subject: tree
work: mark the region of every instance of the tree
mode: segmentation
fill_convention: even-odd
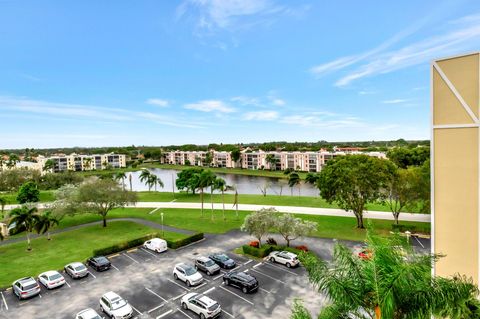
[[[10,211],[10,215],[9,226],[14,226],[15,231],[20,231],[21,229],[25,229],[27,237],[27,250],[32,250],[30,235],[33,231],[37,222],[38,222],[39,217],[37,213],[38,211],[37,207],[29,207],[24,205],[24,206],[14,209]]]
[[[301,180],[298,174],[299,173],[294,172],[289,175],[288,184],[291,189],[291,194],[293,197],[293,187],[298,186],[299,194],[300,196],[300,186]]]
[[[314,173],[307,173],[306,177],[305,178],[305,182],[309,184],[316,185],[319,178],[319,175]]]
[[[5,197],[1,197],[0,195],[0,206],[1,216],[0,218],[3,218],[4,216],[5,206],[7,205],[7,201]]]
[[[240,149],[236,148],[237,149],[232,150],[230,154],[231,154],[231,157],[236,167],[236,163],[238,163],[241,158],[241,153]]]
[[[211,187],[216,177],[212,171],[208,170],[204,170],[199,173],[195,174],[195,177],[192,179],[195,183],[197,187],[200,191],[201,205],[201,211],[202,219],[204,216],[204,189],[208,187]]]
[[[262,186],[258,186],[259,189],[264,197],[268,196],[267,195],[267,191],[269,187],[270,189],[271,184],[267,179],[267,182],[266,180]]]
[[[55,164],[55,163],[52,159],[48,159],[48,161],[47,159],[43,167],[44,172],[45,171],[51,171],[49,172],[53,171]]]
[[[239,218],[238,210],[239,202],[239,196],[238,191],[236,185],[232,185],[231,188],[231,189],[235,191],[234,196],[234,202],[232,207],[235,207],[236,211],[236,220],[240,219]]]
[[[376,201],[383,195],[382,191],[388,182],[389,173],[387,160],[377,158],[364,155],[349,155],[338,157],[327,162],[325,166],[319,174],[317,185],[320,191],[320,195],[329,203],[335,202],[344,210],[353,212],[357,221],[357,228],[364,228],[363,215],[366,204]]]
[[[245,217],[243,225],[241,226],[241,230],[249,233],[249,235],[253,236],[258,239],[260,247],[261,245],[261,240],[275,225],[275,214],[278,211],[274,208],[263,208],[250,214]]]
[[[225,207],[224,192],[229,189],[229,187],[226,183],[226,181],[222,178],[216,177],[212,184],[212,189],[221,191],[222,197],[222,203],[223,208],[222,210],[223,218],[224,222],[226,220],[225,213]],[[211,198],[212,206],[212,221],[213,219],[213,198]]]
[[[6,166],[10,169],[11,169],[16,166],[17,163],[20,162],[20,157],[19,159],[18,155],[12,153],[12,154],[9,155],[9,158],[6,164]]]
[[[39,217],[36,223],[35,224],[35,229],[38,234],[42,234],[47,233],[47,240],[51,240],[50,233],[50,229],[55,226],[59,224],[59,219],[51,212],[53,211],[45,211],[43,214],[39,215]]]
[[[37,202],[39,201],[40,192],[39,192],[37,184],[34,182],[31,181],[24,183],[20,188],[17,195],[17,201],[21,204]]]
[[[316,230],[318,226],[316,222],[306,221],[299,218],[295,217],[291,214],[283,214],[275,219],[275,223],[274,228],[280,233],[287,243],[287,247],[290,247],[290,242],[300,237],[307,236],[311,234]]]
[[[90,170],[91,168],[92,159],[91,157],[87,157],[86,159],[85,157],[84,164],[84,170]]]
[[[436,255],[427,255],[416,253],[409,247],[405,250],[408,252],[406,258],[400,249],[391,249],[405,242],[398,236],[387,238],[373,236],[370,230],[367,234],[368,250],[372,253],[372,257],[368,259],[360,259],[346,246],[339,244],[334,247],[333,260],[329,262],[318,259],[314,254],[301,254],[300,259],[308,274],[310,282],[323,294],[329,296],[330,301],[328,305],[322,309],[318,319],[336,319],[351,318],[366,319],[374,318],[378,319],[385,318],[399,319],[414,318],[447,317],[452,319],[475,318],[480,318],[480,303],[478,299],[478,290],[471,280],[459,275],[450,278],[432,277],[431,272],[431,266],[441,257]],[[308,318],[306,310],[298,304],[294,312],[295,318]]]
[[[211,165],[213,161],[213,156],[212,152],[208,151],[207,153],[206,151],[205,158],[205,162],[204,162],[206,166],[211,166]]]
[[[140,181],[144,183],[144,184],[148,186],[149,190],[150,192],[153,185],[151,183],[151,178],[150,180],[151,173],[147,169],[143,169],[139,177]]]
[[[117,181],[122,181],[122,187],[124,191],[125,189],[125,184],[126,174],[123,172],[119,172],[114,175],[114,179]]]
[[[181,171],[177,173],[177,178],[175,182],[177,189],[182,190],[186,190],[188,194],[189,190],[190,191],[194,194],[196,193],[195,192],[198,187],[198,174],[202,172],[205,169],[201,168],[189,168]]]
[[[150,186],[152,186],[156,189],[154,190],[157,191],[157,186],[159,186],[163,188],[164,186],[163,182],[161,180],[158,176],[154,174],[150,174],[150,175],[148,178],[147,182],[150,188]]]
[[[418,185],[418,179],[420,178],[418,174],[418,169],[414,168],[403,169],[394,167],[392,167],[390,174],[390,178],[387,185],[385,201],[389,207],[394,217],[395,222],[398,226],[398,221],[400,213],[407,205],[413,206],[417,199],[417,190],[415,186]]]
[[[274,154],[267,154],[265,160],[268,163],[270,170],[276,170],[276,165],[278,161]]]
[[[78,204],[77,212],[92,213],[99,214],[103,220],[103,227],[107,227],[106,219],[108,212],[115,208],[124,207],[128,204],[132,204],[137,201],[137,197],[136,193],[124,190],[114,181],[110,179],[91,179],[83,183],[78,187],[77,191],[72,194],[71,200]]]
[[[132,182],[132,175],[130,172],[128,177],[129,181],[130,191],[133,191]]]
[[[411,166],[421,166],[425,161],[429,160],[430,156],[430,149],[427,147],[417,147],[412,149],[404,147],[396,147],[391,149],[387,153],[387,157],[400,168],[407,168]]]

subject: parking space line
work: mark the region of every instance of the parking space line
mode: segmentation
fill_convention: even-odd
[[[233,315],[222,309],[221,311],[226,314],[232,318],[235,318]]]
[[[157,293],[146,287],[145,288],[145,289],[162,300],[166,302],[167,302],[167,300],[159,295]]]
[[[112,267],[118,271],[120,271],[115,265],[111,264]]]
[[[204,241],[205,240],[207,239],[205,238],[202,239],[197,241],[196,241],[184,246],[180,247],[174,250],[177,251],[184,249],[188,247],[199,243]]]
[[[65,282],[70,289],[71,287],[71,286],[65,279]]]
[[[141,312],[132,305],[130,306],[140,315],[142,315],[142,312]]]
[[[158,319],[162,318],[167,315],[173,312],[173,311],[171,308],[170,310],[156,317],[156,319]]]
[[[187,317],[191,319],[193,319],[193,318],[184,312],[179,308],[176,309],[179,311]]]
[[[232,294],[243,300],[253,306],[254,304],[250,301],[239,295],[221,286],[218,287],[230,293],[231,294]]]
[[[222,275],[224,274],[222,274],[218,275],[218,276],[213,278],[213,280],[216,280],[224,276]]]
[[[244,265],[248,265],[250,263],[254,261],[250,259],[249,261],[248,259],[248,261],[244,263]]]
[[[411,236],[416,239],[416,241],[420,244],[422,248],[426,248],[424,246],[416,236]]]
[[[144,251],[144,252],[149,254],[155,257],[157,257],[157,255],[153,254],[155,253],[150,252],[147,250],[143,248],[140,248],[140,250]]]
[[[205,282],[200,285],[193,288],[195,290],[199,289],[204,286],[208,284]]]
[[[118,253],[108,256],[108,258],[112,258],[116,257],[120,255],[121,254]]]
[[[4,296],[2,292],[0,292],[0,294],[2,298],[3,302],[5,306],[5,309],[8,310],[9,309],[6,301]]]
[[[127,257],[136,263],[139,264],[139,262],[130,256],[126,253],[122,254]]]
[[[42,298],[42,296],[43,295],[39,294],[39,298]]]
[[[150,313],[156,310],[157,310],[165,305],[165,304],[162,303],[162,304],[146,312],[149,313]]]
[[[259,289],[267,293],[271,293],[271,292],[267,290],[260,287],[259,288]]]
[[[95,274],[94,276],[92,272],[88,271],[88,272],[92,277],[96,279],[96,277]],[[83,283],[83,282],[82,281],[82,283]]]
[[[268,275],[255,269],[251,269],[251,270],[267,277],[273,280],[280,282],[284,284],[286,284],[286,283],[278,279]]]
[[[130,249],[125,252],[129,253],[137,250],[137,248],[132,248],[134,249]]]
[[[203,292],[203,294],[207,294],[212,291],[216,289],[217,288],[213,287]]]
[[[167,280],[176,285],[187,291],[189,291],[191,290],[185,287],[170,279],[167,279]]]
[[[251,268],[255,268],[263,264],[264,263],[259,263],[255,265]]]
[[[175,301],[180,298],[187,294],[188,293],[183,293],[171,299],[174,301]]]
[[[266,262],[266,263],[263,264],[269,266],[270,266],[283,271],[286,272],[287,272],[296,276],[298,276],[298,274],[287,269],[285,269],[285,268],[274,264],[270,262]]]

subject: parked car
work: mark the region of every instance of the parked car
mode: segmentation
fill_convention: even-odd
[[[209,276],[217,273],[220,272],[220,267],[211,259],[207,257],[201,256],[196,258],[195,263],[195,267],[199,270],[203,271]]]
[[[227,269],[231,269],[235,267],[236,265],[235,261],[229,257],[225,254],[213,254],[208,257],[211,259],[218,265],[222,268]]]
[[[231,271],[223,276],[223,280],[226,286],[231,285],[241,289],[243,293],[247,293],[252,292],[258,289],[258,283],[257,279],[253,276],[245,272]]]
[[[188,287],[200,284],[203,280],[203,276],[192,266],[187,264],[182,263],[178,263],[180,264],[175,265],[173,272],[174,278],[182,281],[186,283]]]
[[[189,293],[182,297],[181,302],[183,309],[192,311],[198,315],[201,319],[210,318],[215,318],[221,315],[221,308],[219,304],[215,301],[208,297],[197,293]]]
[[[82,263],[78,262],[74,262],[69,264],[64,267],[65,273],[69,275],[71,278],[76,279],[85,277],[89,275],[88,268]]]
[[[20,300],[32,297],[37,295],[41,292],[40,286],[34,278],[30,277],[26,277],[16,280],[12,285],[12,290],[13,292]]]
[[[90,308],[83,310],[78,313],[77,314],[75,318],[76,319],[103,319],[96,311]]]
[[[125,319],[132,318],[133,314],[133,309],[128,302],[119,296],[119,295],[112,291],[106,293],[101,297],[100,302],[100,308],[105,314],[111,318],[116,319]]]
[[[102,271],[107,270],[111,268],[111,263],[107,257],[102,256],[98,256],[96,257],[92,257],[87,260],[87,264],[93,268],[97,271]]]
[[[57,271],[46,271],[48,272],[41,273],[38,277],[39,282],[43,285],[48,289],[51,289],[59,287],[64,285],[65,284],[65,280],[63,276]]]
[[[168,247],[167,248],[167,243],[165,240],[158,238],[152,238],[144,243],[144,248],[147,249],[160,253],[166,251],[167,251]]]
[[[286,265],[288,268],[293,267],[295,267],[299,265],[299,261],[297,255],[293,253],[285,251],[274,251],[269,254],[268,259],[272,262],[274,262]]]

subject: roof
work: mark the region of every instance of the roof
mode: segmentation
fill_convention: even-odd
[[[22,278],[18,280],[17,281],[21,283],[31,282],[33,282],[31,281],[36,282],[34,278],[30,277],[25,277],[23,278]]]
[[[204,256],[200,256],[196,258],[198,259],[197,260],[205,262],[211,260],[210,258]]]
[[[84,266],[84,264],[80,262],[74,262],[67,265],[67,266],[69,265],[75,268],[80,266]]]
[[[90,308],[83,310],[78,313],[77,315],[89,315],[91,317],[95,316],[93,315],[98,315],[95,310],[91,309],[93,308]]]
[[[47,275],[45,276],[49,277],[53,275],[59,274],[59,272],[58,271],[54,271],[53,270],[44,272],[43,273],[39,275]]]
[[[196,298],[196,299],[201,301],[202,302],[208,307],[209,307],[215,304],[216,302],[207,296],[203,295],[198,295]]]
[[[116,298],[120,298],[120,296],[114,292],[112,291],[110,291],[106,293],[102,296],[110,300],[112,300]]]

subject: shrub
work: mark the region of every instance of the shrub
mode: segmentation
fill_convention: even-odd
[[[249,246],[257,248],[259,248],[260,244],[259,245],[259,241],[251,241],[249,244]]]
[[[204,234],[202,233],[197,233],[195,234],[194,234],[185,238],[174,241],[167,240],[167,246],[172,249],[176,249],[180,247],[185,246],[189,244],[203,239],[204,238]]]
[[[277,244],[276,240],[274,238],[270,237],[266,240],[266,242],[267,244],[276,246]]]
[[[273,247],[273,246],[268,245],[264,245],[260,248],[256,248],[249,245],[243,245],[242,248],[244,253],[255,257],[262,258],[268,255],[269,254],[274,250]]]
[[[300,246],[296,246],[295,248],[302,251],[307,252],[309,251],[308,247],[304,245],[298,245]]]

